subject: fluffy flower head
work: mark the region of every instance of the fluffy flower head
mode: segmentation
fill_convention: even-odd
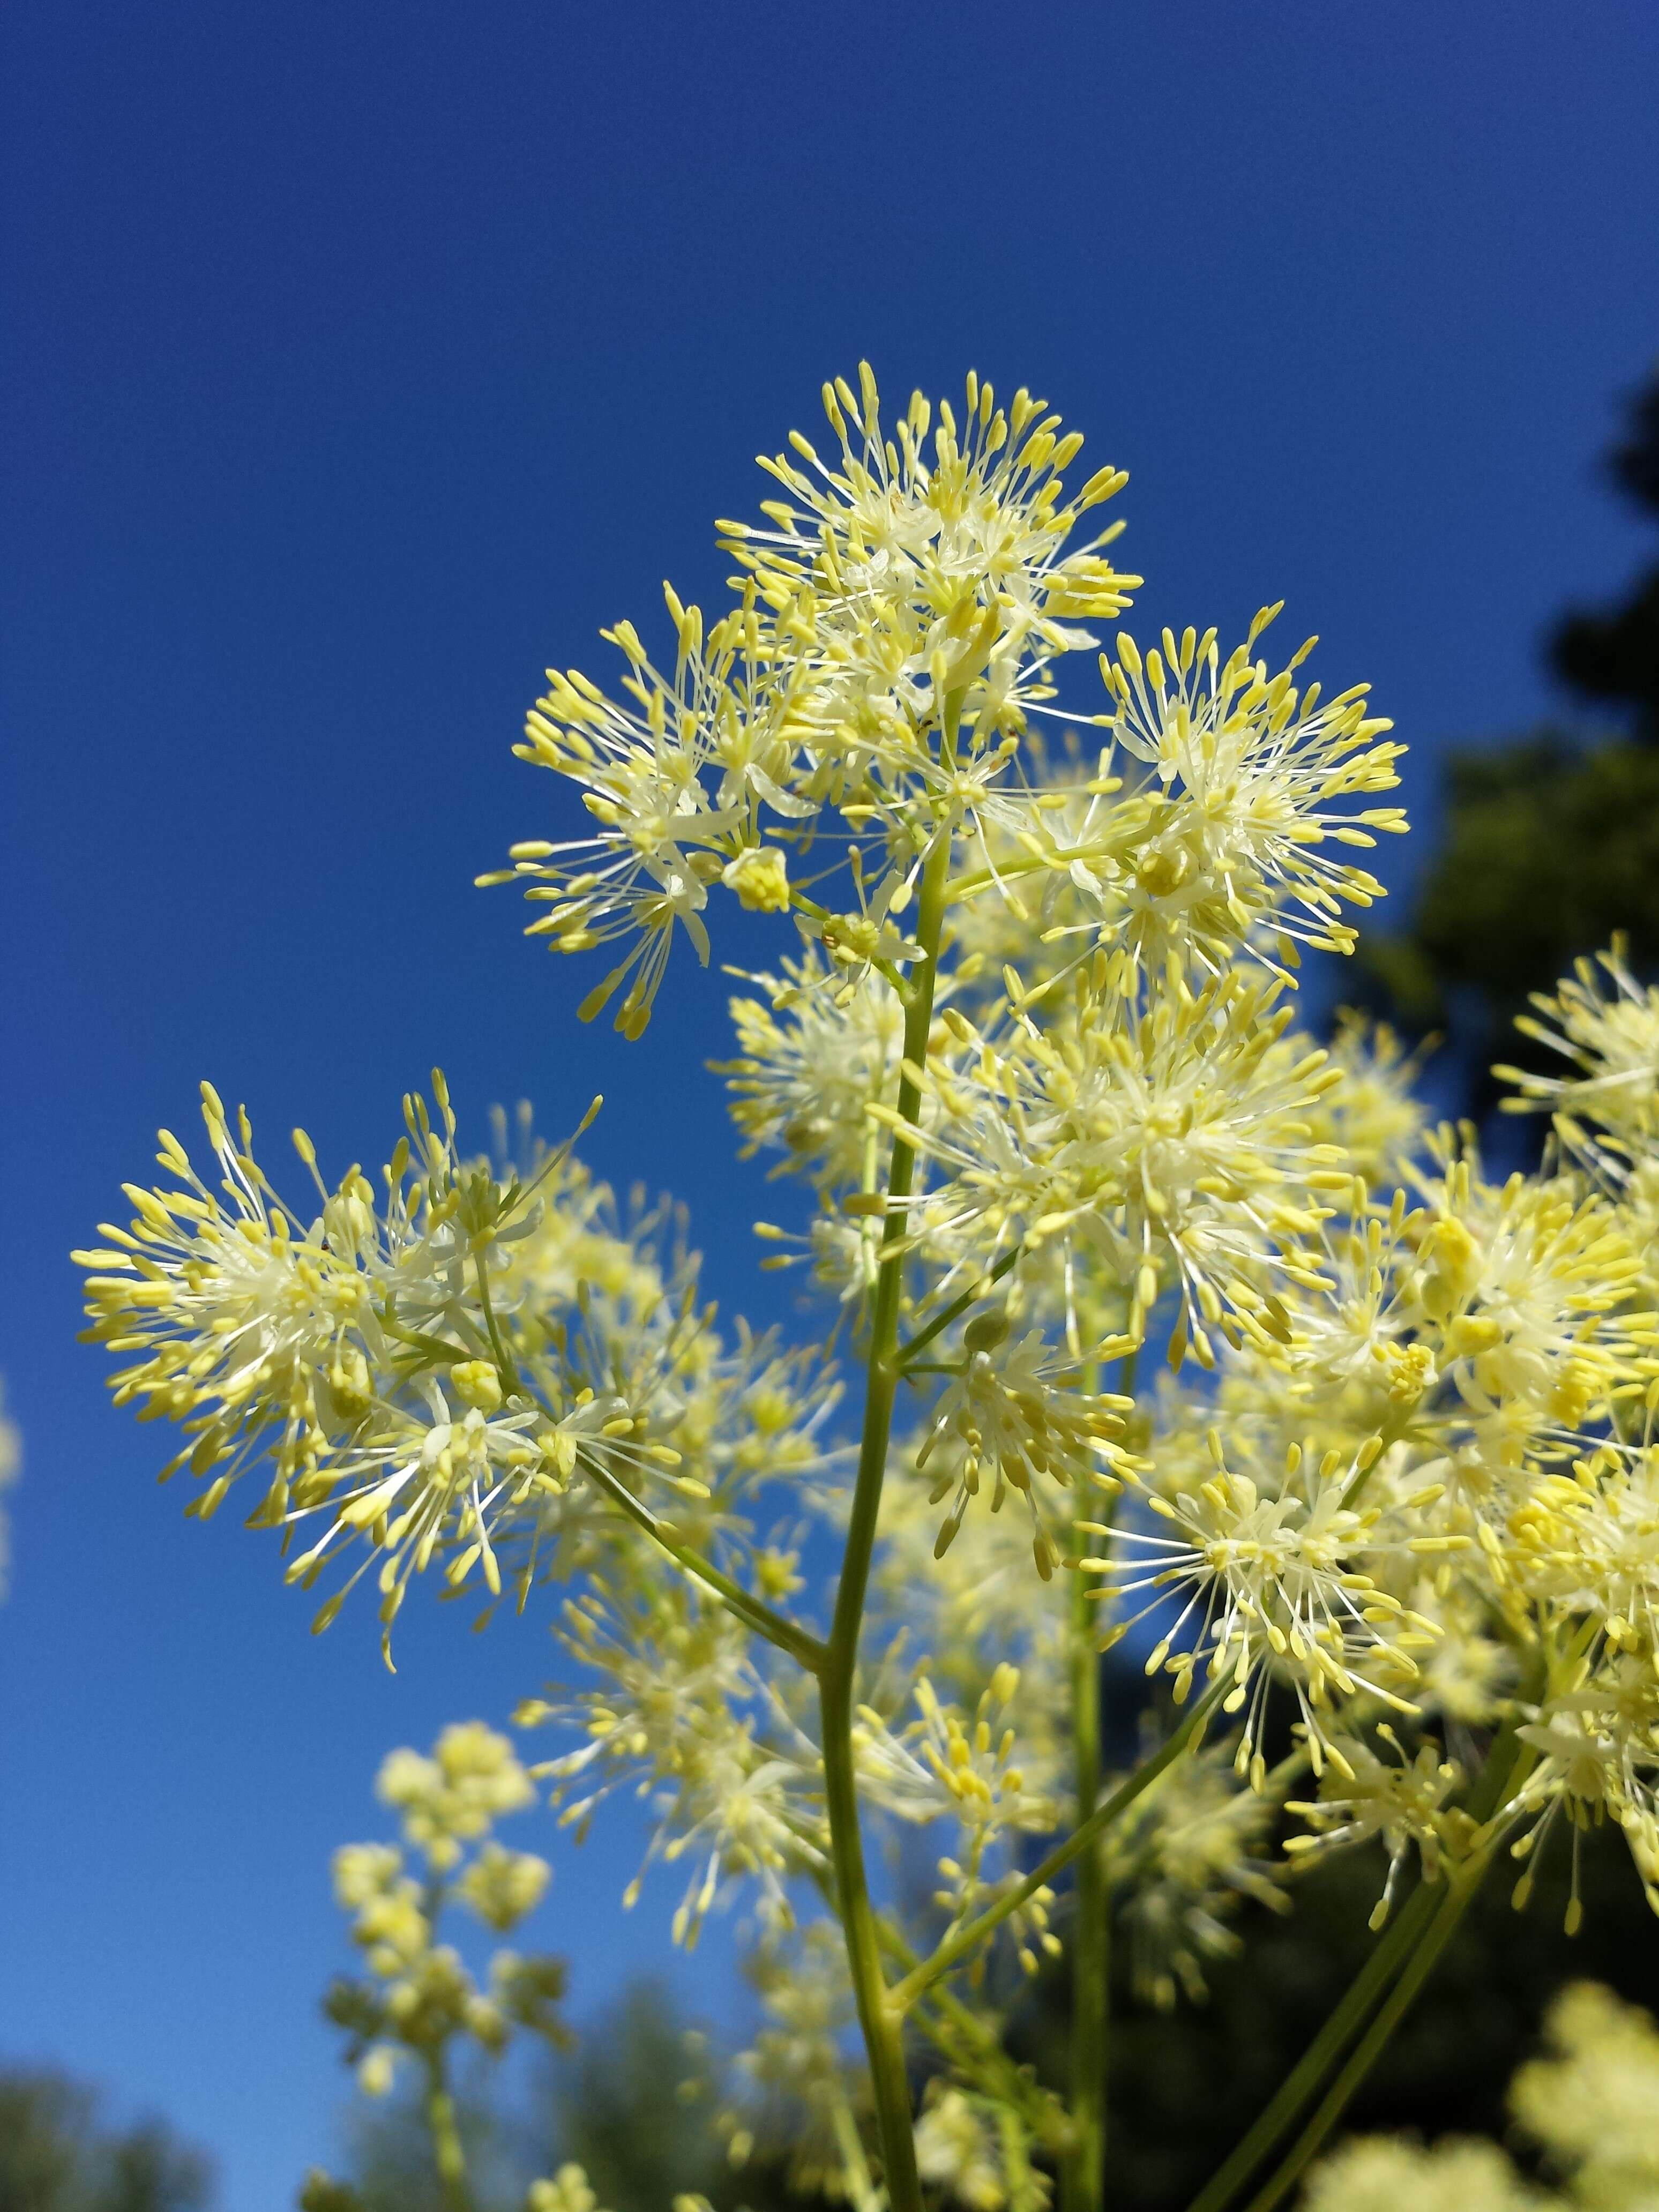
[[[1340,917],[1343,904],[1369,906],[1383,888],[1366,870],[1327,856],[1326,845],[1370,848],[1377,834],[1406,828],[1398,807],[1347,810],[1339,801],[1395,788],[1399,744],[1376,742],[1393,725],[1367,714],[1364,684],[1323,702],[1316,684],[1299,692],[1292,678],[1312,641],[1275,677],[1253,653],[1278,606],[1258,614],[1247,641],[1221,663],[1213,631],[1164,632],[1163,647],[1142,655],[1131,637],[1119,635],[1117,660],[1102,659],[1103,674],[1115,706],[1109,724],[1124,750],[1148,764],[1167,799],[1136,861],[1131,933],[1149,956],[1161,958],[1188,940],[1206,966],[1225,959],[1249,932],[1271,923],[1285,938],[1329,951],[1351,951],[1355,933]]]

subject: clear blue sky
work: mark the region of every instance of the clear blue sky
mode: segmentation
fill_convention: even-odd
[[[1563,596],[1614,586],[1638,543],[1594,475],[1616,400],[1659,348],[1659,12],[1649,0],[1049,5],[388,5],[10,4],[0,58],[4,466],[3,1366],[27,1440],[11,1599],[0,1615],[0,2054],[56,2059],[171,2116],[221,2156],[228,2212],[265,2212],[331,2143],[342,2087],[314,1999],[341,1954],[325,1856],[372,1821],[368,1784],[381,1751],[471,1712],[498,1718],[545,1668],[543,1623],[469,1638],[461,1619],[416,1607],[392,1681],[363,1615],[313,1643],[270,1548],[228,1516],[202,1532],[150,1480],[161,1439],[108,1411],[65,1255],[148,1162],[157,1122],[186,1127],[199,1075],[248,1103],[272,1150],[303,1120],[332,1165],[385,1157],[401,1091],[441,1059],[466,1114],[527,1092],[556,1129],[600,1086],[611,1096],[589,1155],[689,1199],[721,1296],[764,1304],[742,1231],[757,1207],[701,1060],[723,1045],[719,988],[681,961],[669,1006],[640,1048],[573,1025],[581,975],[522,943],[512,901],[468,888],[513,838],[547,831],[551,787],[507,752],[547,661],[595,663],[599,622],[654,610],[659,578],[712,595],[723,574],[707,525],[757,496],[750,457],[813,416],[820,379],[869,356],[890,393],[956,388],[966,366],[1043,391],[1133,478],[1122,502],[1147,619],[1232,624],[1279,595],[1330,684],[1366,675],[1413,745],[1419,811],[1445,739],[1517,726],[1546,708],[1534,641]],[[619,1915],[633,1833],[559,1856],[547,1926],[586,2005],[665,1942],[671,1888]],[[728,1954],[715,1942],[678,1977],[690,2001],[720,2008]]]

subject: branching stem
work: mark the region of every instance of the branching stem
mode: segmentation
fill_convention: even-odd
[[[1072,2007],[1070,2070],[1071,2136],[1061,2172],[1061,2212],[1098,2212],[1104,2201],[1104,2102],[1109,1960],[1109,1926],[1105,1871],[1097,1844],[1083,1852],[1077,1867],[1072,1954]],[[1079,1818],[1091,1818],[1098,1801],[1101,1777],[1100,1662],[1085,1577],[1073,1574],[1070,1660],[1075,1791]]]
[[[1289,2075],[1252,2126],[1192,2203],[1188,2212],[1221,2212],[1287,2132],[1364,2025],[1432,1917],[1440,1893],[1434,1884],[1419,1883]]]
[[[1248,2212],[1272,2212],[1323,2144],[1428,1978],[1480,1885],[1490,1860],[1484,1855],[1463,1866],[1446,1885],[1421,1887],[1437,1908],[1416,1935],[1415,1943],[1394,1988],[1294,2146],[1272,2177],[1252,2200]]]
[[[985,1297],[990,1286],[1002,1279],[1014,1267],[1019,1254],[1016,1246],[1000,1256],[992,1268],[970,1288],[953,1300],[895,1353],[893,1364],[902,1372],[908,1370],[918,1355],[933,1343],[957,1318]]]
[[[1522,1747],[1517,1753],[1512,1724],[1493,1739],[1469,1809],[1480,1821],[1469,1856],[1445,1884],[1421,1881],[1287,2079],[1256,2122],[1189,2207],[1189,2212],[1222,2212],[1282,2141],[1358,2039],[1362,2038],[1304,2131],[1249,2209],[1256,2212],[1277,2203],[1329,2133],[1419,1990],[1486,1873],[1502,1832],[1502,1810],[1522,1784],[1535,1755]]]
[[[933,1954],[890,1992],[889,2002],[896,2010],[907,2009],[927,1988],[970,1954],[995,1929],[1089,1848],[1124,1811],[1189,1747],[1234,1684],[1230,1674],[1211,1683],[1164,1743],[1020,1882],[985,1911],[947,1936]]]
[[[1504,1833],[1505,1811],[1537,1761],[1537,1752],[1516,1741],[1512,1723],[1499,1732],[1491,1748],[1469,1809],[1483,1820],[1468,1855],[1443,1885],[1423,1885],[1413,1904],[1426,1891],[1432,1900],[1431,1911],[1419,1925],[1395,1984],[1292,2148],[1251,2203],[1248,2212],[1272,2212],[1325,2142],[1421,1990],[1484,1881]]]
[[[922,2212],[910,2095],[902,2041],[902,2015],[888,2000],[863,1853],[852,1743],[852,1725],[859,1644],[887,1458],[897,1373],[894,1361],[903,1274],[904,1206],[914,1180],[915,1151],[907,1136],[896,1132],[890,1163],[881,1259],[872,1301],[865,1411],[858,1468],[829,1644],[819,1674],[823,1756],[835,1878],[856,2004],[871,2069],[890,2212]],[[905,1004],[903,1060],[915,1069],[926,1065],[952,842],[949,818],[939,823],[922,868],[915,936],[921,950]],[[940,744],[942,761],[953,758],[960,699],[947,699]],[[901,1121],[915,1122],[920,1097],[908,1074],[902,1073],[896,1104]]]
[[[648,1534],[678,1566],[709,1588],[744,1625],[789,1655],[811,1674],[821,1674],[828,1650],[822,1641],[748,1591],[692,1547],[680,1541],[671,1525],[657,1517],[601,1463],[585,1457],[583,1469],[606,1497]]]
[[[978,2087],[1003,2104],[1047,2150],[1063,2151],[1067,2124],[1058,2102],[1037,2083],[1031,2071],[1018,2065],[1008,2054],[995,2027],[945,1988],[937,1985],[913,2008],[915,2021],[935,2046]],[[883,1917],[878,1924],[882,1950],[903,1971],[912,1971],[919,1962],[915,1953],[890,1922]]]

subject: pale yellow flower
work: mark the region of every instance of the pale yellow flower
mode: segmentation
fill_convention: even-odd
[[[1158,963],[1189,947],[1202,966],[1218,967],[1254,930],[1278,936],[1280,959],[1293,965],[1296,945],[1348,952],[1356,933],[1340,917],[1342,904],[1369,906],[1384,889],[1369,872],[1326,854],[1327,844],[1369,848],[1380,833],[1404,831],[1406,820],[1399,807],[1349,809],[1342,801],[1396,788],[1400,744],[1376,742],[1393,725],[1367,714],[1368,685],[1359,684],[1326,702],[1316,684],[1299,693],[1292,678],[1312,641],[1275,677],[1253,655],[1260,635],[1279,610],[1276,605],[1258,614],[1247,641],[1221,663],[1213,631],[1163,632],[1162,648],[1142,653],[1129,636],[1119,635],[1117,660],[1102,659],[1115,741],[1151,769],[1167,800],[1149,824],[1129,889],[1129,935],[1145,957]]]
[[[1592,1983],[1571,1985],[1554,2002],[1545,2023],[1547,2055],[1522,2066],[1510,2087],[1510,2107],[1521,2126],[1545,2148],[1552,2166],[1570,2181],[1573,2203],[1590,2212],[1647,2212],[1659,2197],[1659,2031],[1651,2014]]]

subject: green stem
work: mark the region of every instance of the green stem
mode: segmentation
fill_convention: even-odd
[[[379,1312],[380,1322],[388,1334],[402,1343],[421,1351],[441,1364],[452,1364],[475,1357],[472,1348],[444,1341],[422,1332],[410,1329],[395,1321],[389,1303]]]
[[[1291,2073],[1243,2139],[1189,2207],[1189,2212],[1221,2212],[1289,2131],[1380,2004],[1397,1976],[1413,1974],[1419,1945],[1431,1942],[1438,1914],[1449,1900],[1449,1887],[1421,1882]],[[1517,1756],[1512,1722],[1495,1736],[1471,1797],[1470,1816],[1489,1824],[1528,1771],[1529,1757],[1523,1748]],[[1395,2011],[1380,2039],[1366,2036],[1364,2067],[1345,2074],[1344,2105],[1380,2051],[1401,2014]],[[1477,1865],[1483,1875],[1502,1831],[1476,1834],[1477,1849],[1453,1881],[1460,1881]],[[1443,1944],[1443,1936],[1429,1958],[1431,1966]]]
[[[857,2009],[871,2069],[885,2183],[891,2212],[922,2212],[910,2095],[902,2050],[902,2016],[889,2002],[864,1860],[852,1741],[852,1728],[858,1649],[887,1458],[897,1373],[894,1359],[902,1280],[905,1207],[914,1178],[915,1149],[904,1135],[896,1133],[890,1164],[882,1252],[872,1306],[865,1410],[859,1461],[830,1639],[818,1676],[826,1798],[834,1873]],[[926,1065],[952,840],[949,821],[939,824],[922,869],[916,928],[921,954],[906,1000],[902,1058],[917,1069]],[[896,1109],[902,1120],[914,1124],[920,1113],[920,1095],[908,1075],[902,1073]],[[952,754],[960,702],[947,701],[940,754]]]
[[[849,2200],[855,2212],[882,2212],[884,2199],[874,2184],[854,2113],[845,2098],[837,2097],[833,2109],[832,2126],[842,2162]]]
[[[678,1565],[709,1588],[744,1625],[796,1659],[805,1670],[817,1675],[824,1665],[828,1649],[820,1640],[746,1590],[695,1549],[679,1540],[671,1524],[659,1519],[603,1465],[584,1457],[583,1470],[612,1503],[642,1528]]]
[[[999,2107],[997,2117],[1005,2178],[1007,2185],[1009,2212],[1042,2212],[1047,2203],[1047,2191],[1031,2168],[1028,2142],[1018,2113],[1005,2103]]]
[[[995,2029],[947,1990],[937,1986],[913,2009],[916,2024],[952,2065],[984,2094],[1018,2114],[1033,2137],[1050,2150],[1063,2149],[1067,2126],[1057,2101],[1007,2054]],[[919,1964],[916,1954],[888,1920],[880,1919],[878,1930],[883,1951],[906,1972]]]
[[[1486,1877],[1504,1834],[1504,1811],[1537,1761],[1537,1753],[1517,1741],[1513,1720],[1494,1737],[1468,1809],[1480,1821],[1469,1854],[1442,1887],[1423,1884],[1411,1902],[1415,1906],[1427,1892],[1436,1899],[1431,1913],[1423,1915],[1395,1985],[1291,2149],[1249,2208],[1249,2212],[1271,2212],[1325,2142],[1428,1978]]]
[[[952,902],[971,896],[995,883],[1019,878],[1036,871],[1064,866],[1079,860],[1096,860],[1110,853],[1109,844],[1104,840],[1066,848],[1058,847],[1040,855],[1014,858],[1000,863],[994,872],[987,868],[964,874],[952,885]]]
[[[947,1936],[933,1954],[890,1991],[889,2002],[897,2010],[908,2008],[925,1990],[971,1953],[1006,1918],[1019,1909],[1097,1840],[1119,1816],[1180,1757],[1233,1686],[1231,1674],[1211,1683],[1167,1741],[1021,1881],[985,1911]]]
[[[1105,2201],[1105,2166],[1110,1991],[1110,1897],[1102,1852],[1097,1847],[1084,1853],[1078,1869],[1074,1908],[1070,2069],[1071,2142],[1060,2173],[1062,2212],[1097,2212]],[[1085,1577],[1074,1572],[1070,1614],[1075,1795],[1080,1819],[1091,1816],[1097,1806],[1102,1773],[1101,1734],[1102,1718],[1098,1628]],[[1117,1388],[1133,1400],[1137,1355],[1132,1351],[1122,1363]],[[1081,1376],[1082,1389],[1092,1396],[1100,1388],[1098,1364],[1091,1360]]]
[[[1110,1928],[1104,1864],[1098,1844],[1083,1853],[1077,1869],[1072,1958],[1072,2005],[1070,2072],[1071,2139],[1060,2176],[1062,2212],[1097,2212],[1104,2201],[1105,2101]],[[1091,1818],[1098,1802],[1101,1776],[1100,1662],[1086,1578],[1073,1572],[1071,1611],[1071,1682],[1076,1801],[1080,1819]]]
[[[1416,1947],[1395,1986],[1288,2155],[1251,2203],[1248,2212],[1272,2212],[1323,2144],[1423,1986],[1478,1890],[1491,1859],[1488,1853],[1468,1863],[1445,1887],[1439,1897],[1438,1909]]]
[[[474,1253],[475,1274],[488,1334],[504,1393],[509,1397],[517,1395],[520,1387],[517,1367],[503,1340],[494,1310],[489,1291],[484,1251],[481,1249]]]
[[[1302,2110],[1357,2034],[1433,1915],[1440,1893],[1434,1885],[1420,1883],[1268,2106],[1189,2207],[1189,2212],[1220,2212],[1294,2124]]]
[[[471,2212],[471,2199],[467,2184],[465,2157],[453,2100],[446,2084],[442,2052],[434,2052],[427,2059],[428,2088],[424,2108],[442,2196],[447,2212]]]
[[[895,1353],[895,1365],[907,1371],[918,1354],[933,1342],[954,1320],[986,1296],[990,1285],[1001,1279],[1015,1265],[1018,1256],[1018,1246],[1001,1255],[988,1273],[954,1300]]]

